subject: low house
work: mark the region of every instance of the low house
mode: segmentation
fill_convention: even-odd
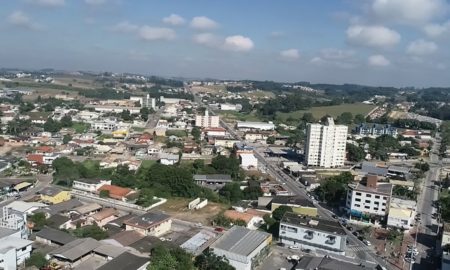
[[[121,187],[114,185],[102,185],[98,190],[99,195],[102,191],[104,191],[108,192],[108,196],[111,198],[122,201],[127,201],[130,196],[136,193],[136,191],[132,189],[128,188]]]
[[[172,221],[169,215],[158,213],[149,212],[137,217],[132,218],[124,222],[126,226],[126,230],[133,230],[138,232],[146,236],[160,236],[168,232],[171,228]]]
[[[63,201],[63,202],[51,205],[48,206],[43,209],[39,210],[41,211],[45,213],[47,214],[45,215],[52,216],[58,214],[64,214],[68,213],[73,209],[82,205],[84,205],[77,199],[69,199],[71,200]]]
[[[102,244],[96,240],[92,238],[80,238],[82,239],[77,239],[62,246],[50,252],[49,255],[55,259],[65,264],[70,267],[75,267],[92,254],[94,250]]]
[[[20,213],[25,214],[31,214],[35,211],[39,209],[41,209],[47,206],[45,204],[37,202],[36,202],[15,201],[14,201],[9,204],[6,207]]]
[[[73,236],[67,233],[60,230],[54,229],[48,227],[44,227],[44,228],[36,233],[36,237],[35,241],[41,243],[52,246],[62,246],[75,240],[77,239]]]
[[[58,188],[54,187],[47,187],[40,191],[41,202],[42,201],[45,203],[52,204],[56,204],[61,203],[65,201],[71,200],[71,196],[69,191],[62,190]]]
[[[173,165],[179,162],[179,155],[166,153],[160,153],[159,157],[160,161],[161,164],[166,165]]]
[[[90,179],[89,179],[80,179],[73,181],[72,188],[77,190],[82,191],[93,193],[96,193],[99,188],[104,185],[111,185],[111,180]]]
[[[75,208],[70,212],[74,212],[80,215],[90,215],[100,211],[102,208],[102,206],[100,204],[96,203],[89,203]]]
[[[201,186],[205,186],[209,188],[215,189],[219,189],[225,185],[225,184],[230,183],[233,181],[230,175],[218,174],[212,174],[210,175],[194,175],[193,177],[196,184]]]
[[[91,215],[87,218],[88,222],[97,224],[99,227],[103,227],[105,225],[109,222],[117,218],[119,214],[117,210],[113,208],[104,208],[98,212]]]
[[[397,198],[391,198],[389,205],[389,211],[388,215],[387,226],[390,227],[402,229],[407,231],[415,224],[413,224],[416,213],[416,209],[417,203],[411,200],[405,200]]]
[[[244,221],[246,224],[246,228],[253,230],[255,230],[264,222],[263,215],[253,213],[249,212],[244,212],[233,210],[227,210],[224,212],[224,216],[229,219],[233,221]]]
[[[108,270],[112,269],[117,270],[145,270],[150,262],[148,257],[140,257],[135,255],[128,252],[124,252],[117,257],[113,259],[96,270]]]
[[[254,230],[250,230],[246,228],[238,226],[233,226],[230,230],[226,231],[223,235],[210,246],[211,251],[218,256],[223,256],[228,259],[230,265],[234,267],[237,270],[250,270],[256,268],[270,252],[270,245],[272,241],[272,235],[265,232]]]

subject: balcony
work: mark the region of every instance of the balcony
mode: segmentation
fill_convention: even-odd
[[[310,240],[313,239],[314,236],[312,231],[307,231],[304,236],[304,239]]]
[[[327,236],[327,241],[326,239],[325,244],[332,245],[334,245],[336,242],[336,237],[332,236]]]

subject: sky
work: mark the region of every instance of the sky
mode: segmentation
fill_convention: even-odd
[[[72,71],[77,70],[127,72],[174,77],[199,78],[271,80],[288,82],[305,81],[316,83],[354,83],[381,86],[419,87],[438,86],[450,86],[450,0],[272,0],[87,0],[2,0],[0,11],[0,67],[31,69],[51,68]]]

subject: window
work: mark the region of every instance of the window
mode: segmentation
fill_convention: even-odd
[[[373,209],[373,210],[378,211],[380,209],[376,207],[374,208]]]
[[[356,198],[355,201],[360,202],[362,200],[360,198]]]
[[[370,198],[371,196],[371,194],[365,194],[367,195],[365,196]]]
[[[383,200],[387,200],[387,196],[386,198],[384,195]]]
[[[380,209],[384,212],[386,209],[384,208]]]
[[[379,202],[375,201],[374,204],[379,205]]]
[[[380,196],[379,195],[375,195],[376,200],[377,199],[380,199]]]
[[[356,204],[353,206],[357,207],[360,207],[360,204]]]
[[[356,192],[356,196],[361,196],[362,195],[361,192]]]
[[[366,206],[363,208],[367,209],[370,209],[370,206]]]
[[[365,203],[370,203],[372,201],[368,200],[365,200]]]

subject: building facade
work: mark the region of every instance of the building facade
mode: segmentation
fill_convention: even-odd
[[[388,125],[368,124],[363,123],[361,124],[355,128],[355,133],[361,136],[372,136],[377,137],[383,135],[389,135],[395,137],[399,134],[398,133],[397,128],[390,126],[392,125]]]
[[[220,127],[220,125],[219,116],[210,116],[208,112],[209,111],[205,111],[205,115],[203,116],[201,115],[197,115],[196,118],[195,122],[195,126],[205,128],[215,128]]]
[[[333,220],[327,220],[298,215],[297,214],[287,212],[280,222],[279,236],[281,243],[314,250],[323,250],[327,252],[338,254],[345,255],[346,241],[347,236],[346,233],[338,222]]]
[[[308,124],[307,129],[307,138],[305,147],[305,155],[306,165],[311,166],[318,166],[326,168],[339,167],[344,165],[346,152],[346,143],[348,127],[343,125],[335,125],[333,118],[328,118],[326,123],[324,125],[320,124]]]

